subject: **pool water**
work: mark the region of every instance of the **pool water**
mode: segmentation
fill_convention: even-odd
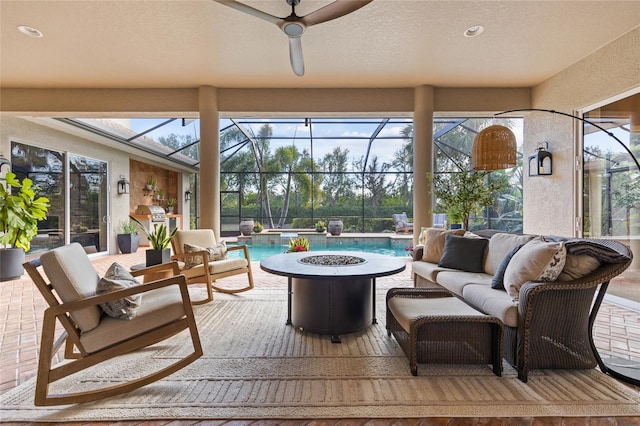
[[[389,244],[379,243],[354,243],[340,242],[335,244],[327,244],[327,246],[316,250],[312,249],[312,251],[322,251],[326,250],[335,251],[357,251],[375,253],[393,256],[408,256],[407,252],[402,248],[392,248]],[[259,261],[267,257],[284,253],[289,245],[254,245],[248,244],[251,261]],[[241,257],[241,251],[233,251],[229,253],[229,258]],[[231,247],[233,244],[229,244]]]

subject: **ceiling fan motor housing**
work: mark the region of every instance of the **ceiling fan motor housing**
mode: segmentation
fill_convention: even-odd
[[[301,36],[305,29],[304,26],[299,23],[295,22],[287,22],[282,28],[282,29],[288,36],[293,37],[297,37]]]

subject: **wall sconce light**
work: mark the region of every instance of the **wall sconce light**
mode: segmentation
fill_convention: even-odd
[[[117,191],[119,195],[125,194],[129,194],[130,192],[130,184],[128,180],[123,176],[121,175],[118,181],[117,186]]]
[[[191,198],[192,192],[190,190],[186,190],[184,196],[185,194],[185,201],[187,201],[187,202],[191,200]]]
[[[6,158],[0,153],[0,171],[1,173],[2,167],[6,164],[10,169],[10,161]]]
[[[548,142],[544,142],[539,144],[536,152],[528,157],[529,171],[529,176],[544,176],[552,174],[552,154],[548,150]]]

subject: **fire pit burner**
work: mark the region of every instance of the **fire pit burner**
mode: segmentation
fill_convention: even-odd
[[[347,255],[335,255],[331,254],[329,255],[314,255],[302,258],[298,260],[299,262],[318,266],[345,266],[358,265],[366,262],[366,259],[359,257]]]

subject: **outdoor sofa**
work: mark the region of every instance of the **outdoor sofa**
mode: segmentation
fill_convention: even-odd
[[[415,287],[445,289],[478,310],[501,320],[504,324],[504,358],[517,369],[519,378],[526,383],[530,369],[593,369],[597,363],[591,328],[609,281],[627,268],[632,261],[632,252],[623,244],[612,240],[574,239],[550,236],[512,234],[490,230],[469,232],[431,228],[424,231],[422,238],[424,245],[417,246],[413,252],[412,272]]]

